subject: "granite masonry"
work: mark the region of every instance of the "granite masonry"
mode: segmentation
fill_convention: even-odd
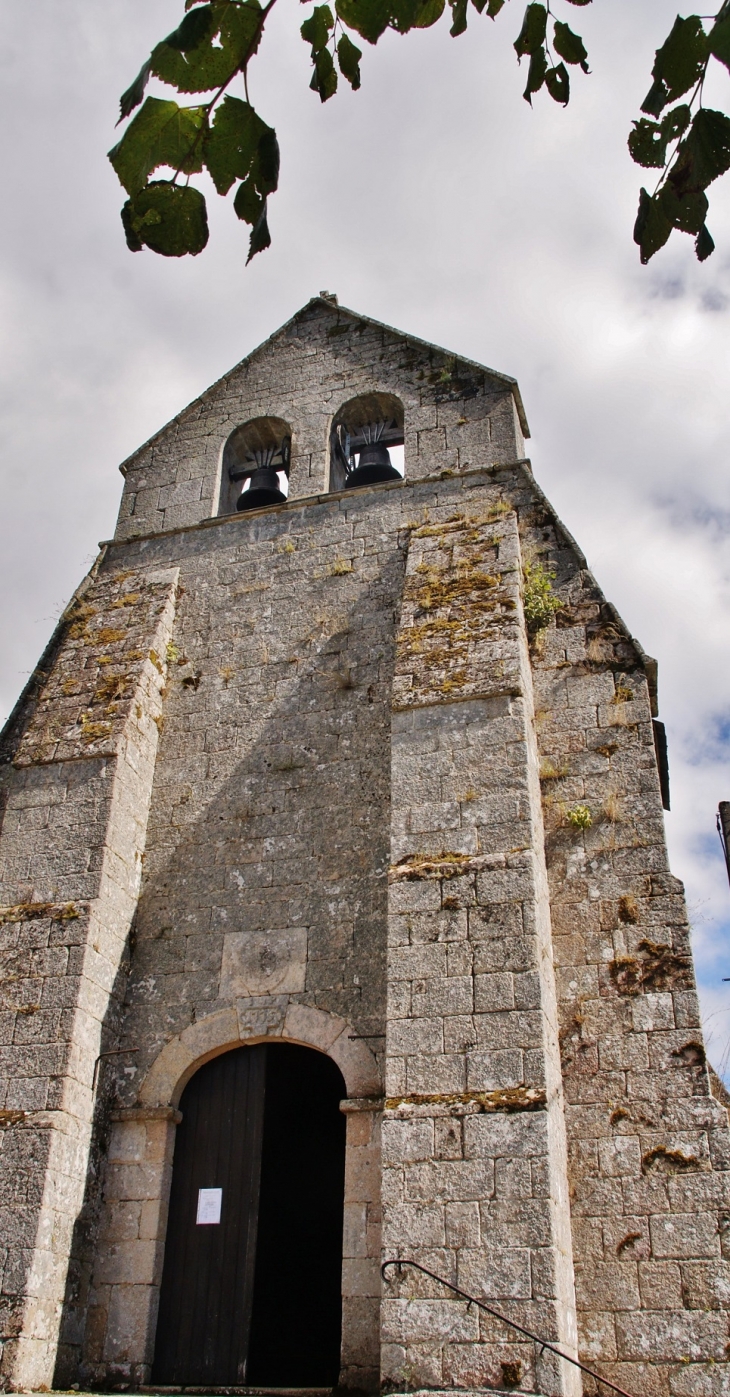
[[[668,871],[662,812],[668,786],[654,666],[608,602],[533,477],[523,446],[528,427],[515,381],[351,312],[324,292],[126,462],[119,525],[75,595],[3,733],[0,775],[0,1382],[8,1391],[68,1386],[150,1387],[180,1095],[201,1065],[241,1045],[287,1041],[330,1055],[342,1074],[346,1129],[340,1386],[357,1391],[506,1389],[564,1397],[606,1388],[412,1267],[380,1274],[381,1260],[409,1257],[585,1363],[634,1397],[719,1397],[730,1392],[730,1138],[726,1108],[704,1057],[682,885]],[[403,444],[404,478],[344,489],[342,441],[378,420]],[[248,452],[278,445],[289,498],[271,507],[236,510]]]

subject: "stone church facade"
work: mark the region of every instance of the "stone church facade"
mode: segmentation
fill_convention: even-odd
[[[127,461],[118,527],[74,596],[2,735],[0,873],[0,1372],[5,1388],[196,1386],[194,1359],[163,1362],[157,1312],[185,1328],[208,1301],[187,1294],[197,1268],[169,1260],[186,1227],[195,1245],[216,1246],[229,1185],[189,1164],[199,1213],[185,1213],[181,1135],[206,1110],[196,1149],[221,1126],[215,1107],[225,1062],[249,1085],[240,1158],[260,1160],[248,1178],[239,1281],[222,1284],[223,1308],[253,1286],[244,1324],[259,1347],[256,1289],[267,1261],[270,1326],[287,1245],[262,1247],[286,1200],[274,1196],[260,1073],[294,1061],[304,1074],[327,1058],[345,1162],[334,1227],[343,1247],[320,1284],[337,1289],[337,1356],[332,1381],[297,1378],[263,1383],[240,1357],[232,1378],[200,1386],[335,1386],[363,1391],[503,1389],[570,1397],[596,1381],[412,1267],[380,1274],[381,1260],[411,1258],[638,1397],[719,1397],[727,1392],[730,1213],[730,1141],[726,1108],[713,1096],[702,1041],[682,885],[668,871],[662,812],[667,782],[654,664],[630,635],[533,477],[525,452],[526,419],[515,381],[346,310],[323,293]],[[284,502],[236,507],[253,467],[280,485]],[[384,458],[403,444],[404,476],[352,480],[353,462]],[[319,1087],[288,1098],[304,1133]],[[305,1148],[325,1149],[322,1125]]]

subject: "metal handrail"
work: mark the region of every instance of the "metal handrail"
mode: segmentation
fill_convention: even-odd
[[[483,1301],[469,1294],[447,1280],[411,1259],[401,1258],[386,1260],[381,1266],[381,1276],[387,1283],[386,1270],[390,1267],[395,1267],[401,1270],[403,1266],[408,1266],[416,1269],[446,1287],[466,1301],[477,1306],[510,1327],[521,1333],[540,1346],[541,1351],[547,1350],[568,1362],[623,1397],[632,1397],[629,1393],[598,1374],[576,1359],[565,1353],[549,1342],[541,1339],[525,1327],[510,1319]]]

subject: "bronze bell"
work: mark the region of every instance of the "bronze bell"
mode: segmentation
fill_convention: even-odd
[[[269,506],[284,502],[287,497],[280,487],[277,468],[273,463],[278,454],[285,470],[288,466],[288,443],[283,443],[278,447],[270,447],[249,452],[245,461],[255,463],[255,468],[245,473],[250,475],[250,488],[241,493],[236,503],[236,510],[241,511]]]
[[[360,449],[355,468],[349,471],[345,480],[345,488],[352,488],[401,479],[401,475],[392,464],[388,448],[380,438],[389,425],[385,422],[367,425],[359,434],[364,438],[364,443]]]
[[[251,483],[249,489],[242,492],[237,501],[236,506],[237,511],[248,510],[281,503],[285,501],[287,497],[280,489],[277,471],[271,466],[259,466],[250,476]]]

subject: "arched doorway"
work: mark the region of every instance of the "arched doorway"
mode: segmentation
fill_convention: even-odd
[[[232,1050],[202,1066],[189,1082],[179,1103],[183,1118],[177,1132],[152,1382],[167,1386],[215,1386],[316,1387],[335,1386],[339,1372],[341,1328],[341,1273],[346,1121],[338,1108],[347,1091],[337,1064],[314,1049],[283,1043],[268,1043]]]

